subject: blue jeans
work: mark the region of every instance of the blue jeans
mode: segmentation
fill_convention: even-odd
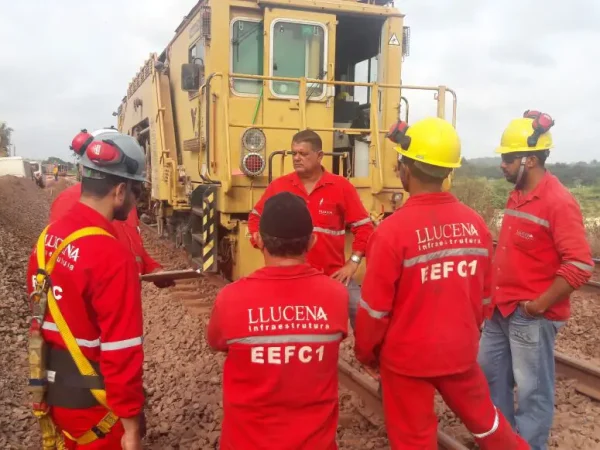
[[[478,361],[487,378],[494,404],[500,409],[512,426],[529,444],[532,450],[546,450],[554,413],[554,399],[555,377],[554,348],[556,334],[565,322],[551,321],[544,318],[528,318],[519,307],[505,319],[496,308],[493,317],[485,322],[480,344]],[[515,412],[513,388],[517,385],[518,406]]]

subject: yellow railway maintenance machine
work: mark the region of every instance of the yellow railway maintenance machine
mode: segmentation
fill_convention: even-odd
[[[151,185],[145,203],[139,207],[157,225],[160,236],[168,236],[190,253],[194,262],[205,272],[221,272],[229,281],[241,278],[262,265],[262,256],[250,244],[247,223],[248,215],[270,181],[293,170],[289,149],[292,135],[307,127],[319,133],[324,143],[324,167],[348,178],[356,187],[363,202],[376,224],[407,198],[396,173],[397,154],[385,134],[399,117],[408,120],[408,103],[403,94],[413,90],[429,90],[437,103],[437,115],[445,119],[447,94],[453,95],[452,121],[455,125],[456,95],[447,87],[401,86],[401,64],[408,51],[409,28],[403,26],[403,14],[383,0],[206,0],[198,2],[177,28],[175,36],[160,55],[152,54],[130,84],[117,113],[119,130],[137,137],[146,150]],[[353,236],[347,231],[347,251]]]

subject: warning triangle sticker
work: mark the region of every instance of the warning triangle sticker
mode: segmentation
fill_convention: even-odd
[[[389,41],[389,45],[392,46],[400,46],[400,42],[398,38],[395,33],[393,33]]]

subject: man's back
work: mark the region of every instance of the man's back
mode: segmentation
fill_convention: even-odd
[[[381,362],[399,373],[412,376],[438,376],[464,371],[475,363],[478,345],[479,327],[483,320],[483,307],[488,301],[491,272],[492,240],[483,220],[473,210],[458,202],[449,192],[411,197],[404,206],[382,222],[374,234],[367,249],[368,267],[362,290],[364,301],[377,311],[390,311],[390,323],[381,352]],[[369,336],[357,338],[357,349],[362,341],[368,346]],[[373,321],[374,333],[380,325]]]
[[[329,449],[334,449],[338,414],[338,386],[337,365],[340,341],[347,335],[348,311],[348,294],[344,286],[306,265],[263,268],[222,290],[216,301],[208,331],[209,343],[215,348],[228,351],[224,369],[224,417],[221,448]]]

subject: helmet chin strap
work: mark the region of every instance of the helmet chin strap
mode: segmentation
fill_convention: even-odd
[[[523,156],[521,159],[519,170],[515,184],[516,189],[517,188],[522,187],[521,185],[524,180],[523,181],[523,176],[525,172],[525,164],[527,160],[527,156]]]

